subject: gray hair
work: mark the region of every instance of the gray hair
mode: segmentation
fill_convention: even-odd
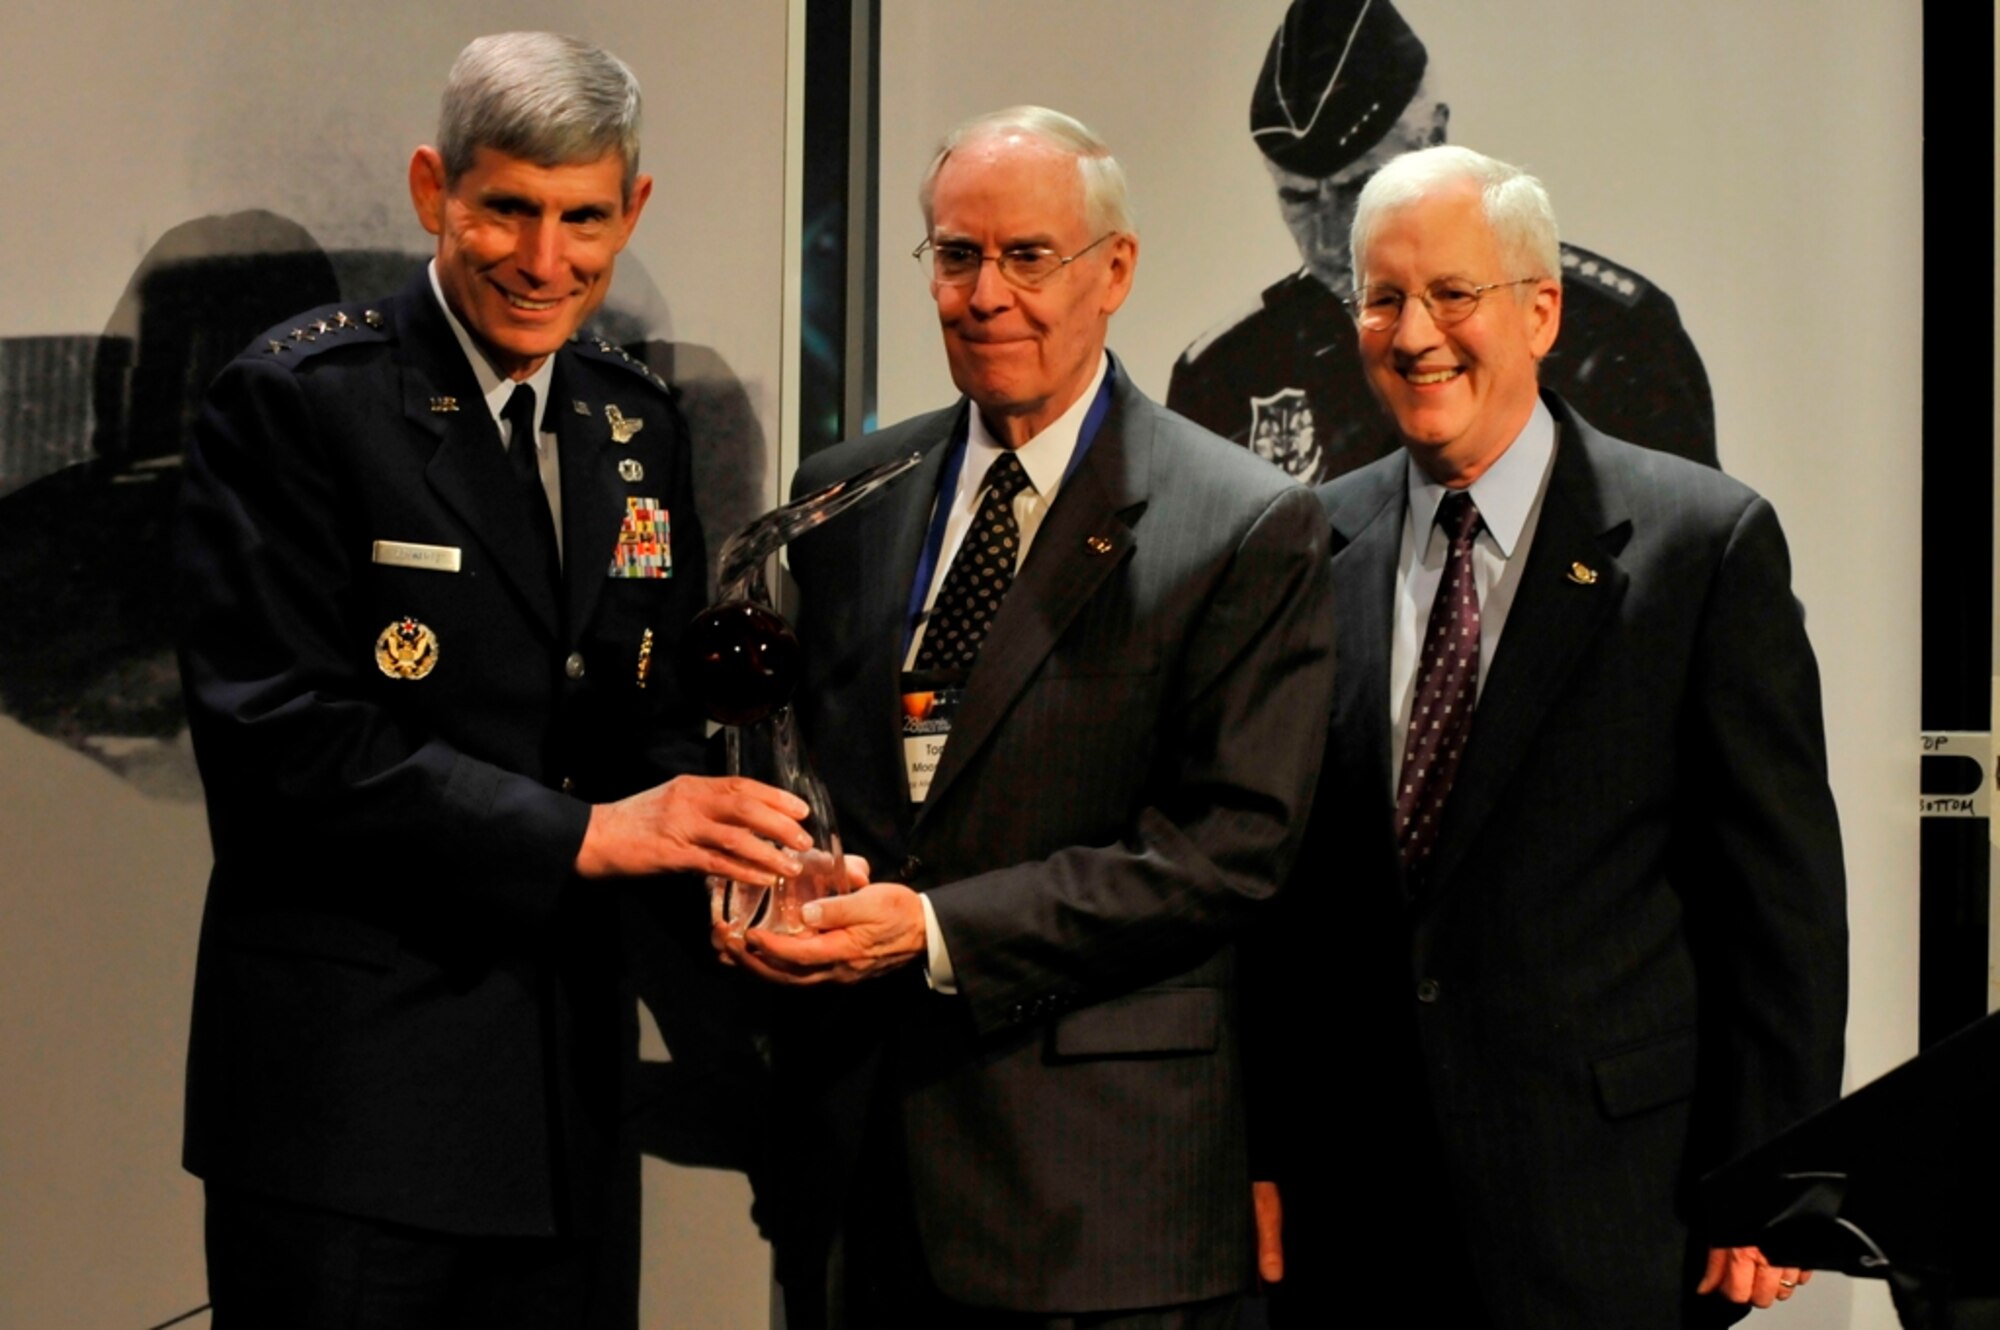
[[[1512,270],[1508,277],[1537,277],[1561,281],[1559,238],[1553,206],[1541,181],[1518,168],[1459,145],[1440,145],[1402,154],[1384,165],[1368,182],[1360,194],[1350,232],[1350,259],[1357,287],[1361,284],[1363,259],[1373,229],[1380,217],[1457,186],[1472,185],[1480,190],[1484,216]]]
[[[628,67],[611,53],[574,38],[548,32],[512,32],[476,38],[455,59],[441,101],[437,144],[449,186],[470,169],[477,149],[484,147],[546,167],[597,161],[612,151],[621,154],[625,189],[628,198],[638,173],[641,98],[638,83]]]
[[[976,116],[955,127],[941,142],[919,184],[918,199],[928,231],[933,222],[933,202],[937,177],[950,154],[974,141],[1018,133],[1070,154],[1078,165],[1087,224],[1094,234],[1117,233],[1136,235],[1124,173],[1105,142],[1081,122],[1061,112],[1040,106],[1020,105]]]

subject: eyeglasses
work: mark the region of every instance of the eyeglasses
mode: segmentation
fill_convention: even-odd
[[[943,286],[968,287],[976,284],[983,265],[989,261],[995,264],[1002,278],[1018,289],[1032,290],[1040,287],[1069,265],[1118,233],[1106,232],[1072,255],[1061,256],[1044,246],[1018,246],[989,257],[974,245],[956,242],[935,243],[928,238],[912,251],[912,257],[927,268],[930,280]]]
[[[1435,326],[1446,327],[1463,322],[1474,313],[1484,295],[1491,291],[1543,281],[1541,277],[1529,277],[1510,281],[1473,285],[1458,279],[1438,279],[1417,293]],[[1407,298],[1404,292],[1387,286],[1365,286],[1348,303],[1361,328],[1371,331],[1385,331],[1394,327],[1402,315]]]

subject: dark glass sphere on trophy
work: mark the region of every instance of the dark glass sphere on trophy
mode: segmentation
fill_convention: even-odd
[[[751,521],[724,541],[718,560],[718,602],[697,616],[682,637],[677,664],[683,684],[724,730],[727,770],[797,794],[810,809],[803,823],[814,843],[800,857],[800,873],[761,884],[710,877],[712,913],[737,935],[754,926],[782,933],[803,931],[799,910],[810,901],[846,890],[847,879],[831,798],[803,751],[791,699],[802,672],[802,650],[793,629],[772,604],[765,567],[774,552],[799,535],[827,521],[919,462],[915,455],[882,464],[796,500]]]

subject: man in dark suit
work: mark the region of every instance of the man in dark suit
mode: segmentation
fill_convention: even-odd
[[[1847,992],[1844,892],[1836,815],[1827,785],[1817,677],[1777,520],[1764,500],[1714,470],[1606,438],[1535,379],[1564,313],[1552,210],[1534,178],[1463,148],[1435,147],[1390,162],[1362,192],[1352,242],[1362,363],[1404,447],[1319,491],[1332,525],[1338,677],[1327,758],[1309,837],[1263,967],[1257,1122],[1288,1211],[1282,1323],[1316,1325],[1333,1299],[1329,1258],[1369,1239],[1371,1278],[1415,1291],[1411,1323],[1458,1327],[1682,1327],[1786,1298],[1805,1275],[1769,1266],[1753,1248],[1710,1252],[1689,1203],[1695,1177],[1836,1097]],[[1322,1107],[1288,1076],[1327,1057],[1358,1073],[1351,1138],[1396,1160],[1395,1185],[1376,1192],[1332,1181]],[[1301,1040],[1295,1015],[1328,1002],[1351,1037],[1326,1045]]]
[[[207,1182],[210,1282],[218,1326],[579,1325],[601,1260],[635,1225],[611,1150],[633,1007],[617,975],[611,880],[682,870],[771,875],[792,862],[772,844],[803,845],[802,802],[769,788],[699,777],[701,720],[667,668],[677,631],[704,599],[704,555],[689,488],[689,444],[665,386],[607,344],[572,340],[600,302],[651,186],[637,170],[637,83],[609,53],[548,33],[475,40],[452,68],[436,147],[418,148],[409,168],[414,207],[439,244],[431,269],[377,308],[331,306],[258,338],[216,381],[190,450],[179,546],[181,659],[216,855],[198,962],[189,1072],[185,1162]]]
[[[1249,128],[1272,176],[1281,213],[1299,248],[1302,268],[1267,288],[1249,310],[1217,326],[1188,347],[1174,367],[1167,400],[1171,408],[1272,460],[1308,483],[1323,482],[1372,461],[1393,445],[1379,408],[1368,390],[1345,301],[1352,295],[1345,250],[1357,195],[1372,173],[1399,153],[1445,142],[1450,107],[1430,91],[1427,48],[1389,0],[1294,0],[1271,42],[1251,103]],[[1706,372],[1670,295],[1630,268],[1577,245],[1562,243],[1558,255],[1566,290],[1563,345],[1552,350],[1542,366],[1542,381],[1620,438],[1714,465],[1717,459],[1714,411]]]
[[[818,931],[791,937],[752,932],[737,957],[769,978],[830,985],[787,1012],[776,1066],[811,1102],[780,1178],[822,1173],[820,1194],[795,1198],[779,1252],[793,1325],[817,1324],[825,1288],[817,1260],[838,1233],[834,1316],[851,1326],[1232,1326],[1254,1259],[1240,1094],[1236,934],[1275,891],[1303,827],[1331,683],[1323,524],[1310,496],[1273,469],[1148,401],[1104,350],[1107,324],[1130,290],[1137,254],[1118,165],[1083,125],[1043,108],[1017,108],[970,121],[945,140],[920,191],[929,234],[917,254],[930,275],[952,373],[967,400],[812,458],[798,473],[800,491],[911,451],[925,460],[872,501],[791,546],[807,675],[798,703],[806,735],[834,794],[847,842],[893,878],[811,907]]]

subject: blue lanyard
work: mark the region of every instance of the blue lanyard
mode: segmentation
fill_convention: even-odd
[[[955,493],[968,445],[970,414],[977,407],[968,400],[955,426],[941,474],[932,517],[909,595],[901,659],[906,658],[936,571]],[[1087,454],[1111,408],[1118,363],[1107,354],[1108,363],[1098,391],[1087,412],[1061,481],[1063,490]]]

